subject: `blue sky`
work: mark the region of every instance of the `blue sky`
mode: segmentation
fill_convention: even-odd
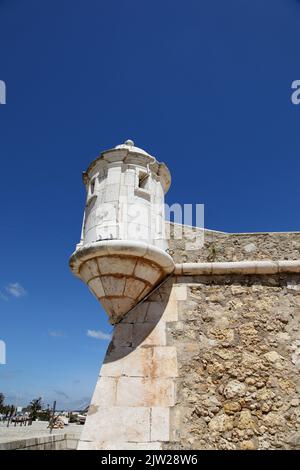
[[[7,365],[0,365],[0,388],[10,400],[24,403],[41,394],[46,404],[57,398],[59,407],[78,407],[87,405],[109,340],[87,336],[87,330],[101,331],[107,335],[111,330],[103,311],[84,285],[69,273],[68,259],[79,239],[85,196],[80,174],[100,152],[129,138],[168,164],[173,180],[166,202],[205,203],[205,224],[208,228],[234,232],[245,231],[283,231],[300,230],[299,201],[300,107],[291,103],[291,82],[300,78],[299,38],[300,34],[300,2],[296,0],[150,0],[43,0],[0,0],[0,77],[7,85],[7,105],[0,105],[1,207],[0,338],[7,344]]]

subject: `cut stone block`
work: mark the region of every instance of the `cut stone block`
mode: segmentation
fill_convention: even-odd
[[[186,300],[187,298],[187,286],[185,285],[174,285],[172,289],[174,297],[175,295],[176,300]]]
[[[133,325],[131,324],[126,324],[120,323],[115,326],[115,327],[112,340],[115,348],[117,348],[120,346],[130,346],[132,345],[133,337]]]
[[[133,347],[136,347],[140,345],[147,346],[156,346],[154,345],[163,346],[166,344],[166,327],[164,322],[160,320],[157,324],[148,322],[138,324],[138,323],[134,324],[133,329]]]
[[[158,322],[161,318],[164,312],[165,308],[165,304],[161,302],[155,302],[157,301],[153,302],[149,302],[149,306],[147,311],[146,320],[148,322]]]
[[[124,291],[125,283],[125,278],[123,277],[109,276],[101,276],[101,280],[106,296],[122,296]]]
[[[170,441],[170,434],[169,427],[170,429],[169,417],[170,413],[169,408],[157,407],[153,407],[155,408],[151,408],[151,441]]]
[[[113,274],[117,274],[132,275],[136,262],[136,258],[120,259],[119,257],[115,257],[101,257],[97,258],[99,269],[102,275]]]
[[[144,377],[148,375],[151,369],[152,353],[152,348],[137,348],[125,356],[114,361],[108,362],[103,364],[101,370],[101,376],[118,377],[124,376],[139,377]]]
[[[98,412],[98,408],[104,406],[111,406],[115,405],[116,401],[116,382],[115,378],[105,377],[99,377],[96,385],[89,409],[88,416]]]
[[[97,298],[104,297],[105,295],[104,289],[103,288],[102,283],[99,277],[98,277],[89,281],[88,285],[89,287]]]
[[[144,279],[152,284],[156,283],[159,278],[160,278],[161,274],[160,270],[159,270],[158,266],[152,265],[142,260],[139,260],[135,268],[134,275],[139,278]]]
[[[88,282],[90,279],[99,275],[98,265],[95,259],[91,259],[83,264],[80,269],[80,275],[85,282]]]
[[[172,293],[172,291],[165,308],[163,316],[163,320],[167,322],[178,321],[178,308],[177,301]]]
[[[120,441],[127,442],[150,442],[150,408],[144,407],[130,407],[126,405],[122,407],[107,406],[99,407],[96,413],[87,416],[86,425],[83,430],[81,437],[81,441],[103,442],[116,442]]]
[[[124,312],[127,312],[133,307],[135,303],[133,299],[125,297],[119,297],[121,298],[115,297],[117,298],[111,298],[111,302],[113,307],[113,311],[116,319],[117,319],[121,318]]]
[[[124,292],[126,296],[131,297],[129,298],[135,299],[139,297],[140,295],[144,290],[146,286],[147,285],[143,282],[137,279],[131,278],[127,278]]]
[[[163,378],[178,377],[177,357],[176,348],[171,346],[156,347],[157,346],[153,348],[153,354],[152,358],[154,373],[153,371],[153,376]]]
[[[115,318],[115,314],[113,306],[110,300],[110,299],[103,297],[99,299],[101,303],[101,304],[109,316],[109,317],[112,323]]]
[[[174,405],[175,397],[174,382],[172,379],[146,378],[126,377],[122,377],[118,380],[117,391],[117,397],[116,404],[120,407],[128,406],[133,407],[138,407],[142,406],[147,407],[153,407],[157,406],[166,407]]]
[[[143,323],[145,320],[147,313],[148,308],[150,303],[147,301],[145,301],[135,307],[129,312],[126,315],[122,321],[122,323]]]

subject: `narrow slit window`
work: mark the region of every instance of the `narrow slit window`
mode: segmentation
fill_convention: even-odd
[[[90,191],[91,195],[93,195],[95,187],[95,179],[91,181],[90,187]]]
[[[141,172],[139,175],[139,188],[146,190],[148,190],[149,177],[150,176],[146,173]]]

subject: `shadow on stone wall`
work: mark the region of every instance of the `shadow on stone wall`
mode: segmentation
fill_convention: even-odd
[[[103,364],[111,363],[120,359],[132,353],[136,348],[142,344],[145,346],[152,346],[161,342],[161,336],[165,334],[165,325],[160,323],[167,305],[174,281],[174,278],[170,278],[167,282],[154,292],[143,302],[131,310],[122,321],[115,325],[113,332],[113,336],[108,348]]]

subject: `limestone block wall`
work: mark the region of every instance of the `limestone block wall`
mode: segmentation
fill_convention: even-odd
[[[170,441],[170,411],[175,404],[176,388],[176,379],[178,375],[176,346],[167,344],[168,327],[169,323],[177,322],[177,303],[182,295],[182,289],[169,280],[147,300],[133,310],[119,323],[115,327],[113,337],[108,349],[92,399],[87,419],[78,448],[79,450],[90,449],[162,449],[163,443]]]

